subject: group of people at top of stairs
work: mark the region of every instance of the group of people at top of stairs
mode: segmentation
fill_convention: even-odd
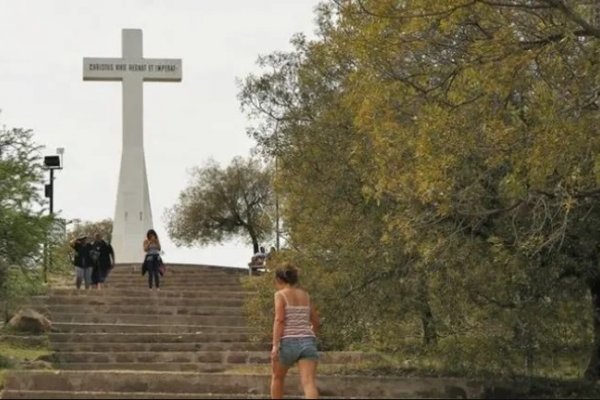
[[[90,236],[85,236],[74,239],[70,242],[70,246],[74,249],[73,262],[75,267],[76,283],[77,290],[81,288],[83,282],[85,289],[93,288],[97,289],[101,289],[110,271],[114,267],[115,261],[114,251],[111,245],[105,241],[99,233],[95,233],[93,240]]]
[[[74,239],[69,243],[74,251],[73,259],[73,263],[75,267],[76,283],[77,289],[80,289],[83,283],[86,290],[90,288],[101,289],[115,264],[115,253],[110,243],[106,242],[99,233],[95,233],[93,240],[90,236],[85,236]],[[147,233],[143,245],[143,249],[145,253],[144,259],[142,265],[142,275],[148,272],[148,282],[150,290],[154,287],[159,291],[160,280],[159,276],[164,275],[165,267],[161,257],[161,247],[160,242],[156,233],[152,228]]]
[[[319,393],[316,385],[316,372],[319,355],[318,354],[316,336],[319,329],[319,316],[307,292],[298,286],[298,271],[291,263],[285,263],[275,269],[275,286],[277,290],[274,296],[274,318],[271,357],[272,368],[271,391],[271,398],[280,399],[283,395],[284,380],[290,367],[297,363],[305,398],[314,399],[318,398]]]

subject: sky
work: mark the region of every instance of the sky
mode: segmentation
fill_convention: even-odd
[[[121,149],[122,132],[121,83],[82,81],[83,57],[121,57],[121,29],[134,28],[143,30],[143,50],[145,58],[181,58],[183,65],[183,82],[144,82],[144,137],[147,171],[154,224],[163,246],[165,261],[170,262],[245,267],[252,253],[250,245],[238,240],[218,245],[191,248],[177,247],[167,236],[164,212],[176,203],[180,192],[190,184],[190,170],[212,158],[225,167],[236,156],[248,156],[255,143],[244,133],[249,122],[239,107],[237,80],[259,71],[256,62],[257,56],[291,49],[290,38],[300,32],[312,38],[316,27],[314,10],[320,0],[102,0],[0,0],[0,126],[33,129],[35,142],[45,147],[42,156],[55,154],[58,147],[64,148],[63,169],[55,173],[54,209],[59,216],[68,220],[97,221],[114,216]]]

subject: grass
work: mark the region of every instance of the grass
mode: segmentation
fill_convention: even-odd
[[[32,361],[37,359],[42,356],[52,354],[51,350],[45,346],[32,346],[21,342],[16,338],[7,339],[7,338],[0,337],[0,389],[2,389],[4,385],[4,381],[7,371],[14,368],[18,368],[23,362]]]

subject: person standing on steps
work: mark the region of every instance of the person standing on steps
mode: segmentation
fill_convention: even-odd
[[[316,384],[316,372],[318,360],[316,337],[319,327],[319,318],[315,307],[306,291],[298,287],[298,271],[293,265],[286,263],[276,269],[275,274],[275,286],[277,290],[274,296],[275,308],[271,357],[272,367],[271,392],[271,399],[281,399],[283,395],[284,380],[290,367],[297,361],[305,398],[310,399],[317,399],[319,394]]]
[[[101,289],[110,271],[114,267],[115,259],[114,250],[110,244],[103,240],[101,233],[96,233],[90,254],[94,264],[93,267],[92,278],[93,286],[98,289]]]
[[[79,238],[73,239],[70,243],[70,245],[75,251],[73,262],[76,272],[76,286],[79,290],[83,281],[85,289],[89,289],[92,279],[92,264],[89,255],[91,247],[90,241],[87,235]]]
[[[152,228],[147,233],[146,238],[143,243],[143,248],[146,253],[142,269],[142,275],[146,272],[148,272],[149,289],[153,289],[153,281],[157,290],[159,290],[159,279],[160,269],[162,262],[160,255],[161,247],[157,234]]]

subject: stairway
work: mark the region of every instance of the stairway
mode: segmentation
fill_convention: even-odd
[[[168,266],[166,275],[161,281],[161,291],[148,290],[147,281],[133,265],[121,265],[112,270],[104,290],[77,290],[70,288],[53,288],[48,294],[34,299],[33,306],[49,315],[53,323],[54,332],[49,335],[49,342],[55,352],[52,360],[57,370],[13,371],[7,375],[3,399],[57,398],[263,398],[269,395],[269,343],[253,343],[242,306],[244,297],[253,294],[244,291],[239,279],[247,275],[247,270],[221,267],[176,265]],[[398,378],[327,375],[320,374],[317,383],[323,397],[337,398],[462,397],[476,397],[482,393],[480,385],[470,385],[459,379]],[[320,365],[337,366],[371,359],[377,355],[354,352],[329,352],[321,354]],[[286,396],[298,397],[302,394],[297,373],[293,368],[286,382]]]

